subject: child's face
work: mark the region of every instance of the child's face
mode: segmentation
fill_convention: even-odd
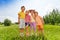
[[[31,15],[35,14],[33,13],[35,12],[31,11]]]
[[[29,14],[29,11],[26,11],[26,14]]]
[[[34,13],[32,10],[31,13]]]
[[[25,10],[24,6],[23,8],[20,9],[24,12]]]
[[[35,13],[35,16],[38,16],[38,13]]]

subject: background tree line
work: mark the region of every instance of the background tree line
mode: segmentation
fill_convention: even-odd
[[[45,24],[53,24],[51,25],[59,24],[60,22],[60,11],[58,9],[54,9],[52,10],[54,11],[50,12],[43,17]]]

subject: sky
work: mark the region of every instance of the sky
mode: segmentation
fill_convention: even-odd
[[[58,8],[56,9],[60,10],[60,0],[0,0],[0,21],[3,22],[5,18],[6,19],[7,18],[11,20],[13,23],[18,21],[18,17],[17,19],[18,15],[17,15],[20,10],[21,5],[22,6],[25,6],[26,8],[26,10],[32,9],[36,9],[34,10],[38,11],[39,15],[43,17],[44,16],[47,14],[49,13],[47,12],[53,11],[51,10]]]

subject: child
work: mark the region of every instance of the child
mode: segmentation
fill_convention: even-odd
[[[30,16],[31,16],[30,27],[31,28],[31,33],[34,28],[34,32],[36,32],[36,23],[35,23],[35,19],[34,19],[34,10],[30,10],[31,15]],[[33,34],[33,33],[32,34]]]
[[[41,31],[43,36],[44,36],[44,32],[43,25],[44,21],[43,21],[42,17],[39,16],[37,11],[36,13],[35,11],[34,16],[35,14],[35,19],[38,30],[39,33]]]
[[[23,5],[21,8],[21,12],[18,13],[18,20],[20,31],[20,36],[21,36],[25,35],[23,34],[25,26],[25,15],[24,10],[25,12],[25,7]]]
[[[30,26],[30,18],[29,11],[26,11],[25,20],[26,32],[27,37],[29,35],[28,28],[29,24]]]

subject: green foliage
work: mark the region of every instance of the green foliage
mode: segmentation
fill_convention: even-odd
[[[18,24],[18,22],[15,22],[15,24]]]
[[[0,21],[0,26],[2,24]]]
[[[25,37],[20,37],[19,33],[20,35],[18,25],[13,25],[6,27],[4,25],[0,25],[0,40],[42,40],[43,36],[42,38],[42,35],[37,36],[33,35],[28,37],[24,36]],[[56,25],[46,25],[45,23],[44,27],[45,35],[44,39],[47,40],[60,40],[60,26]]]
[[[5,24],[2,22],[0,22],[0,25]]]
[[[6,26],[10,26],[11,25],[11,21],[9,19],[5,19],[4,22],[5,27]]]
[[[55,25],[56,23],[59,24],[60,22],[60,13],[57,9],[53,9],[53,11],[49,13],[49,14],[44,16],[43,18],[46,24],[50,24]]]

